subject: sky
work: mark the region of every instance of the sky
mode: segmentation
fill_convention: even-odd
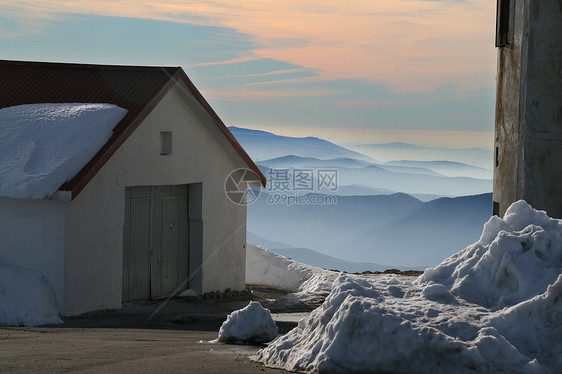
[[[12,1],[0,0],[0,59],[138,65],[166,65],[181,66],[227,125],[259,129],[289,136],[317,136],[339,144],[404,142],[421,145],[454,148],[471,147],[492,148],[493,139],[496,64],[495,37],[495,1],[485,0],[259,0],[166,1],[150,0]]]

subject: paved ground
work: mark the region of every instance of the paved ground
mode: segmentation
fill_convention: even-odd
[[[99,312],[67,319],[63,325],[31,328],[23,327],[0,327],[0,373],[48,373],[69,372],[92,373],[253,373],[281,373],[286,371],[266,367],[249,359],[261,347],[229,345],[209,342],[217,338],[219,329],[228,314],[247,305],[250,300],[258,300],[271,310],[282,335],[296,326],[297,322],[321,302],[315,299],[311,305],[281,306],[272,301],[285,293],[271,289],[255,288],[253,294],[244,294],[226,299],[194,300],[173,300],[169,303],[155,302],[144,302],[124,305],[122,310]]]
[[[250,373],[286,372],[282,370],[271,369],[252,361],[248,357],[255,354],[261,347],[251,346],[229,345],[209,342],[217,338],[218,331],[227,314],[246,305],[253,295],[233,299],[193,300],[174,300],[163,306],[158,302],[149,302],[124,305],[122,310],[96,313],[68,319],[64,325],[31,328],[21,327],[0,327],[0,373],[45,373],[62,372],[107,373]],[[294,327],[302,314],[275,314],[280,333],[285,333]]]
[[[200,331],[163,329],[77,328],[1,328],[0,333],[0,373],[44,373],[67,372],[95,373],[262,373],[285,372],[281,370],[266,368],[260,364],[252,361],[247,357],[256,353],[259,347],[212,344],[207,342],[217,336],[216,331]]]

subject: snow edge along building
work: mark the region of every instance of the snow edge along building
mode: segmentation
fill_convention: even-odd
[[[0,257],[0,262],[42,272],[53,288],[61,313],[68,316],[96,310],[120,308],[123,302],[163,297],[178,289],[190,288],[199,293],[230,288],[236,291],[245,288],[246,207],[231,202],[223,189],[228,173],[239,168],[249,168],[255,172],[263,186],[266,179],[180,67],[147,67],[11,61],[0,61],[0,108],[39,103],[110,103],[127,110],[125,117],[115,126],[112,136],[92,159],[71,179],[61,185],[55,197],[40,199],[0,198]]]
[[[498,46],[495,133],[495,149],[493,195],[493,213],[502,217],[512,202],[523,199],[537,209],[545,210],[551,217],[562,218],[562,2],[558,0],[497,0],[496,48]]]

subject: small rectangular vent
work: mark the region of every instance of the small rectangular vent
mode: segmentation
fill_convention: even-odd
[[[172,132],[168,131],[164,131],[160,132],[160,154],[163,155],[171,155],[172,151]]]

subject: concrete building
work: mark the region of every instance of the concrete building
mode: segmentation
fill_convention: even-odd
[[[245,286],[246,207],[232,202],[225,193],[225,180],[231,171],[241,168],[252,169],[265,186],[265,178],[192,83],[180,67],[139,67],[0,61],[0,108],[32,103],[111,103],[127,109],[128,113],[115,127],[112,137],[75,177],[60,186],[57,199],[28,200],[0,198],[0,261],[41,272],[51,284],[63,315],[75,315],[94,310],[120,308],[123,302],[164,297],[189,287],[199,293],[225,289],[242,290]]]
[[[562,218],[562,3],[558,0],[498,0],[496,45],[498,49],[497,88],[495,130],[495,160],[493,194],[494,206],[493,213],[502,216],[512,202],[523,199],[537,209],[546,210],[550,216]]]

